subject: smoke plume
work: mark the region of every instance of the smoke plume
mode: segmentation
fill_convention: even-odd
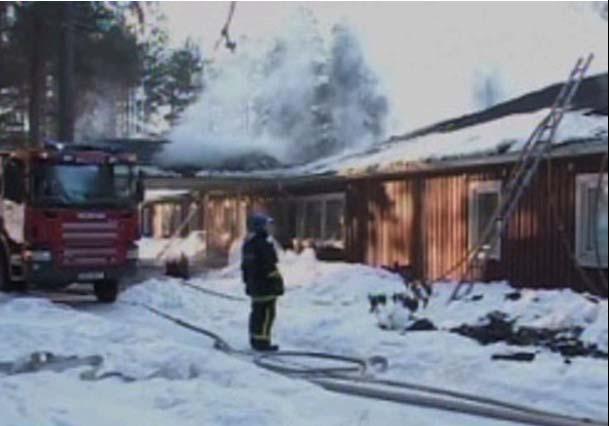
[[[187,110],[179,123],[168,136],[171,142],[159,160],[165,165],[182,165],[221,168],[225,162],[240,156],[270,156],[286,164],[302,163],[358,146],[374,143],[383,138],[388,110],[388,104],[376,76],[369,66],[356,36],[345,23],[336,24],[328,34],[323,34],[315,18],[306,10],[300,9],[283,33],[267,40],[254,40],[243,38],[237,41],[237,51],[221,62],[212,63],[204,71],[203,91],[200,99]]]

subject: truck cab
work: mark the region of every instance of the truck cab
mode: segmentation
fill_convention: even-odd
[[[77,145],[65,147],[49,145],[43,149],[23,150],[3,153],[0,158],[0,290],[24,289],[30,287],[42,289],[57,289],[76,283],[91,283],[98,300],[112,303],[117,297],[120,279],[135,272],[138,258],[137,241],[139,237],[138,205],[142,196],[142,181],[136,170],[136,157],[131,154]]]

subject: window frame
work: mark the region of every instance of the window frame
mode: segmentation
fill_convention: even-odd
[[[481,194],[497,194],[498,198],[498,203],[501,203],[502,197],[502,180],[484,180],[471,182],[469,186],[468,199],[468,251],[472,250],[479,241],[479,235],[475,235],[480,227],[479,224],[478,196]],[[483,260],[493,260],[500,261],[502,253],[502,235],[500,234],[497,239],[495,247],[484,254],[481,250],[476,254],[477,258]]]
[[[595,268],[598,267],[597,257],[594,249],[590,250],[586,249],[587,239],[587,229],[594,224],[585,223],[591,216],[589,210],[589,200],[584,198],[588,195],[590,189],[596,189],[599,181],[599,173],[584,173],[576,175],[575,180],[575,256],[580,266]],[[608,268],[608,256],[603,256],[600,246],[601,264],[602,268]],[[608,186],[608,174],[604,173],[602,180],[602,185]]]
[[[345,193],[330,193],[299,197],[295,198],[297,208],[296,239],[302,241],[313,241],[323,246],[330,246],[344,248],[345,244],[345,210],[346,200]],[[339,201],[342,203],[343,215],[343,221],[340,239],[331,239],[327,238],[327,204],[333,201]],[[305,209],[307,204],[313,202],[321,203],[321,216],[320,233],[321,237],[316,239],[305,235]]]

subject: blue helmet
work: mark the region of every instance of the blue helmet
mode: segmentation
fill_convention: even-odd
[[[258,233],[266,230],[266,226],[271,223],[273,223],[273,219],[265,214],[259,213],[254,213],[248,217],[247,222],[247,229],[249,232]]]

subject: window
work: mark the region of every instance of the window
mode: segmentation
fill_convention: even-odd
[[[167,238],[171,235],[172,231],[171,227],[172,223],[172,206],[167,204],[160,205],[161,223],[161,238]]]
[[[500,202],[501,196],[501,181],[482,181],[480,182],[473,182],[470,187],[469,196],[469,249],[472,249],[479,245],[485,237],[485,233],[490,225],[490,221],[494,220],[494,214]],[[499,230],[494,223],[494,232],[485,244],[480,248],[478,255],[478,259],[500,259],[501,237],[500,239]],[[491,246],[489,242],[493,243]]]
[[[324,233],[325,235],[323,239],[333,241],[343,241],[344,203],[343,199],[331,199],[326,202],[326,208]]]
[[[325,245],[343,245],[343,239],[344,194],[326,194],[324,195],[314,196],[297,199],[297,238],[305,240],[314,240]]]
[[[306,238],[313,239],[320,239],[322,236],[322,202],[314,200],[305,202],[304,213],[304,231],[303,233]]]
[[[25,196],[25,165],[19,160],[10,158],[5,161],[3,175],[3,182],[4,186],[3,191],[4,198],[18,204],[22,204]]]
[[[163,238],[169,238],[175,233],[182,223],[181,210],[181,206],[170,202],[160,205],[160,211],[162,216],[161,229]]]
[[[596,267],[600,264],[604,267],[608,267],[608,181],[607,174],[601,178],[601,187],[599,187],[600,180],[598,174],[580,174],[576,178],[576,256],[580,264],[584,266]]]
[[[137,203],[137,180],[133,170],[133,166],[118,164],[114,166],[110,165],[80,164],[45,164],[34,167],[33,198],[38,205],[47,206],[80,205],[92,207],[123,205]]]
[[[188,227],[188,231],[197,231],[202,230],[200,219],[200,214],[199,203],[192,201],[189,206],[189,209],[187,213],[190,217],[189,225]]]

